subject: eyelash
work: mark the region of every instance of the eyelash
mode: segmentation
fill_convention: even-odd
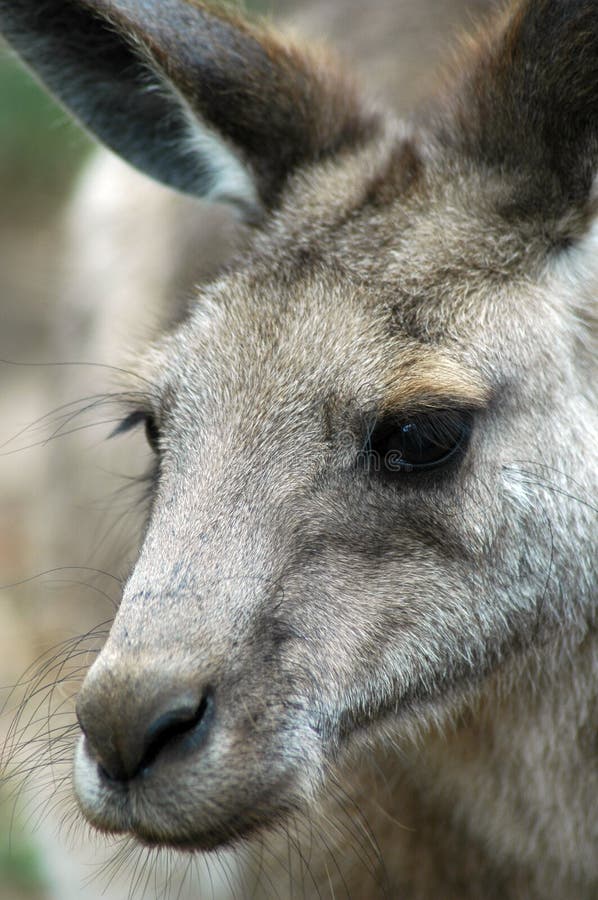
[[[134,429],[139,425],[144,424],[147,442],[155,454],[159,453],[160,433],[155,417],[152,413],[145,410],[135,410],[123,419],[110,435],[112,437],[124,434]]]

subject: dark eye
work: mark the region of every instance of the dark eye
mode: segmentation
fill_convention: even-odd
[[[370,436],[366,452],[368,468],[386,476],[428,470],[443,466],[452,461],[465,450],[471,432],[472,422],[471,414],[457,410],[441,410],[402,418],[384,418],[376,424]]]
[[[157,454],[159,450],[160,433],[155,418],[151,415],[146,415],[145,420],[145,432],[146,438],[152,450]]]
[[[114,430],[110,436],[115,436],[129,432],[139,425],[143,424],[147,440],[152,450],[158,454],[160,434],[155,418],[152,414],[144,410],[136,410],[127,416]]]

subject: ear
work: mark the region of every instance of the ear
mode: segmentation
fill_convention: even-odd
[[[376,114],[366,114],[351,84],[328,59],[283,40],[268,28],[251,25],[229,10],[181,0],[0,0],[0,29],[30,67],[78,119],[112,149],[151,176],[181,191],[233,202],[250,218],[273,204],[292,170],[366,140],[376,129]]]
[[[598,2],[594,0],[519,0],[492,26],[467,47],[461,63],[465,75],[449,103],[451,113],[444,120],[443,138],[449,144],[457,144],[458,151],[480,163],[519,175],[522,188],[519,206],[540,215],[557,215],[588,203],[598,166]]]

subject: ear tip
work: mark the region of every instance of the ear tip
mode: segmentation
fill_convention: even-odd
[[[524,170],[534,166],[563,179],[567,178],[567,170],[587,168],[588,155],[598,162],[598,2],[594,0],[517,0],[508,7],[498,9],[480,29],[463,41],[460,72],[455,66],[452,93],[445,93],[446,105],[438,107],[447,137],[491,164],[510,166],[515,163]]]

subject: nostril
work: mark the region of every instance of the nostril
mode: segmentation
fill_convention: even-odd
[[[113,782],[126,782],[147,771],[168,747],[182,754],[198,747],[208,732],[213,711],[212,690],[205,690],[201,695],[193,690],[162,690],[148,696],[146,701],[134,691],[128,691],[121,704],[101,702],[107,699],[84,688],[78,700],[77,716],[84,738],[84,745],[102,777]]]
[[[187,735],[198,730],[200,725],[205,724],[211,701],[209,693],[205,693],[199,704],[190,702],[186,702],[168,710],[156,718],[146,730],[144,740],[143,753],[138,769],[144,770],[150,767],[162,750],[180,736]]]

